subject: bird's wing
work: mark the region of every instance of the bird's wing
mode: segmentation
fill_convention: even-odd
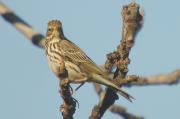
[[[62,40],[60,44],[61,44],[61,51],[63,51],[63,55],[69,58],[72,62],[76,62],[79,63],[84,70],[87,70],[87,72],[92,72],[100,74],[104,74],[104,71],[99,68],[84,52],[76,45],[70,41],[68,40]]]
[[[60,40],[61,47],[60,45],[61,50],[65,56],[66,56],[76,62],[91,62],[91,60],[79,47],[70,41],[66,40],[62,40],[61,42]]]

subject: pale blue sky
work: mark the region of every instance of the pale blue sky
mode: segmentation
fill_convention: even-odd
[[[1,18],[0,19],[0,37],[1,41],[0,46],[0,73],[0,119],[58,119],[62,117],[58,110],[60,105],[62,102],[58,92],[58,81],[49,68],[43,50],[33,46],[24,36]],[[122,18],[120,12],[123,5],[130,2],[130,0],[61,0],[1,0],[20,16],[39,31],[45,35],[48,20],[57,19],[62,20],[65,34],[68,38],[78,45],[98,64],[103,64],[105,60],[105,55],[115,49],[121,37]],[[161,73],[166,73],[176,69],[180,68],[180,58],[179,54],[180,48],[179,30],[180,24],[180,13],[179,0],[166,1],[160,0],[136,0],[142,6],[145,11],[145,23],[143,28],[138,35],[136,39],[136,43],[132,50],[130,57],[132,63],[128,66],[130,70],[129,74],[135,74],[145,76],[149,76]],[[126,90],[137,99],[132,104],[121,98],[116,103],[128,107],[128,111],[138,115],[142,115],[148,119],[176,119],[180,118],[180,92],[179,94],[180,85],[176,85],[172,86],[158,86],[134,87]],[[92,108],[99,101],[90,83],[82,87],[75,95],[76,99],[80,102],[80,108],[76,110],[75,119],[84,119],[88,118]],[[108,112],[104,115],[103,119],[116,118],[119,117]]]

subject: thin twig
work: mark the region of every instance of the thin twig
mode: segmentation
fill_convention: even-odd
[[[178,70],[175,70],[171,72],[166,74],[162,74],[148,77],[139,77],[139,79],[137,81],[125,84],[123,85],[128,87],[137,86],[143,86],[158,85],[174,85],[179,83],[180,81],[180,69],[176,69]]]
[[[144,119],[144,117],[138,116],[131,113],[127,112],[126,108],[123,107],[119,105],[115,105],[115,104],[111,106],[110,109],[111,112],[117,114],[121,116],[125,119]]]
[[[153,75],[155,76],[148,76],[150,77],[146,76],[147,77],[143,76],[129,75],[124,78],[118,78],[116,82],[121,85],[126,87],[139,86],[143,86],[160,85],[174,85],[179,83],[180,81],[180,69],[176,69],[176,70],[163,74]],[[113,79],[114,74],[113,72],[109,72],[109,78],[112,79]],[[102,65],[101,66],[102,68]]]

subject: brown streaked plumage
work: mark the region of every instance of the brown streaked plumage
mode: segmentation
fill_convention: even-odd
[[[115,90],[121,95],[130,101],[134,98],[121,89],[109,79],[105,72],[100,69],[81,49],[73,43],[66,38],[63,33],[62,26],[61,22],[57,20],[53,20],[48,23],[48,29],[46,34],[45,49],[49,64],[52,70],[57,77],[59,77],[60,71],[60,66],[62,61],[64,62],[66,70],[68,71],[68,79],[73,83],[81,83],[91,81],[89,82],[94,82],[105,85],[106,86],[114,90]]]

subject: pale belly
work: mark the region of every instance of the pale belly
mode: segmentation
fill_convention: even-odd
[[[74,64],[68,61],[65,61],[65,67],[68,72],[68,79],[70,82],[71,83],[82,83],[86,81],[87,81],[87,76],[86,74],[82,72],[80,68]],[[62,71],[61,67],[59,63],[51,62],[49,59],[48,63],[49,61],[49,65],[52,70],[52,71],[59,79],[60,73],[61,75]]]
[[[65,65],[66,69],[68,72],[68,77],[70,81],[70,82],[75,83],[81,83],[87,80],[87,75],[81,71],[81,69],[76,65],[68,61],[65,61]]]

